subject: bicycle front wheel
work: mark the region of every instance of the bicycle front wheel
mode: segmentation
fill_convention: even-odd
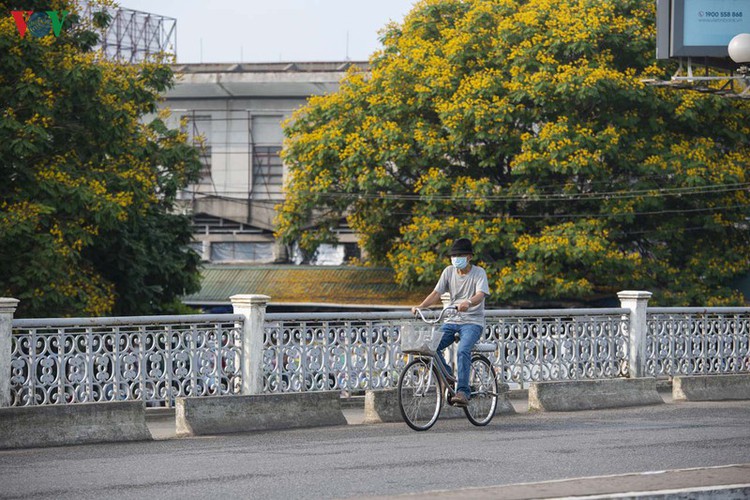
[[[476,426],[485,426],[492,420],[497,406],[498,390],[498,384],[494,368],[488,359],[480,354],[472,358],[470,378],[471,397],[469,401],[468,406],[464,408],[465,413],[469,421]]]
[[[418,358],[409,363],[400,374],[398,385],[398,401],[401,414],[408,426],[417,431],[423,431],[432,427],[438,418],[442,404],[442,393],[438,379],[437,370],[428,359]]]

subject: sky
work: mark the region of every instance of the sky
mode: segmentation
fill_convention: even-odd
[[[160,0],[118,0],[121,7],[177,18],[177,61],[181,63],[212,62],[269,62],[342,61],[347,60],[366,61],[372,53],[381,47],[378,32],[392,21],[400,23],[413,6],[414,0]]]

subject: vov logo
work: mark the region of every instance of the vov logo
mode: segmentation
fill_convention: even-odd
[[[31,11],[11,11],[11,14],[15,21],[20,36],[23,38],[28,30],[32,36],[39,38],[46,36],[52,31],[55,37],[59,36],[64,21],[70,11],[63,11],[59,12],[53,11],[41,11],[37,12]]]

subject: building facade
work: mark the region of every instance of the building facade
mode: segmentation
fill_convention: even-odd
[[[206,262],[248,264],[291,263],[300,264],[302,260],[298,252],[277,243],[273,235],[276,207],[283,199],[283,186],[286,170],[280,156],[283,140],[282,124],[311,97],[336,91],[347,70],[353,65],[366,69],[367,63],[347,62],[308,63],[199,64],[175,65],[176,85],[166,93],[162,106],[171,109],[171,127],[182,126],[197,144],[201,144],[203,167],[199,183],[189,186],[181,195],[181,208],[192,216],[195,238],[194,248]],[[342,226],[339,236],[340,245],[323,247],[309,264],[336,265],[357,254],[356,236]]]

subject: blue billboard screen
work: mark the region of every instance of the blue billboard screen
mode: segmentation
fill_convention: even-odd
[[[657,28],[657,44],[656,51],[657,59],[665,59],[679,57],[695,57],[728,58],[727,46],[733,37],[740,33],[750,33],[750,0],[656,0],[657,14],[656,24]]]
[[[744,0],[685,0],[683,18],[683,46],[715,46],[726,47],[731,39],[738,33],[750,32],[750,1]]]

